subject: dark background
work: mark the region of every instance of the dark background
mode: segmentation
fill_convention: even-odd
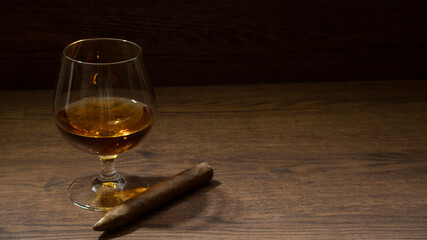
[[[1,89],[52,89],[57,78],[62,49],[71,42],[82,38],[99,37],[113,37],[131,40],[142,46],[146,65],[154,86],[259,83],[298,81],[329,81],[415,79],[427,79],[427,1],[392,0],[388,1],[370,0],[333,0],[271,1],[247,0],[233,1],[217,0],[187,1],[142,0],[124,1],[110,0],[98,1],[82,0],[64,1],[43,0],[35,1],[5,1],[0,8],[1,29],[0,54]]]

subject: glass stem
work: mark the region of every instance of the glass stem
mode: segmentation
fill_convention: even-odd
[[[110,156],[100,156],[101,167],[101,171],[98,177],[98,180],[102,182],[112,182],[117,181],[119,180],[119,176],[116,170],[115,169],[115,160],[117,156],[118,155],[114,155]]]

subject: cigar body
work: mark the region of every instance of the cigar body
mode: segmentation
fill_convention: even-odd
[[[92,228],[96,231],[101,231],[112,230],[122,226],[158,207],[189,190],[205,183],[212,179],[213,171],[211,167],[206,163],[201,163],[191,168],[183,171],[178,174],[155,185],[139,195],[125,202],[110,209]]]

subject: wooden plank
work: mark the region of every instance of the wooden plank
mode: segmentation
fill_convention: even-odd
[[[134,172],[154,181],[172,175],[201,161],[208,161],[215,169],[214,182],[188,194],[120,231],[100,234],[91,230],[91,226],[102,214],[79,209],[71,204],[66,197],[67,186],[75,177],[95,173],[99,167],[95,157],[79,151],[63,140],[55,128],[51,114],[52,91],[5,91],[0,93],[0,143],[3,147],[0,178],[0,238],[67,239],[86,239],[90,238],[111,239],[117,237],[125,239],[213,239],[425,239],[427,235],[427,148],[427,81],[376,81],[372,82],[312,83],[184,87],[156,87],[158,102],[158,116],[153,130],[139,147],[118,157],[117,170]]]

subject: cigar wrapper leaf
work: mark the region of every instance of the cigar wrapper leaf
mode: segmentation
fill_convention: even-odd
[[[113,230],[125,225],[139,217],[146,214],[164,204],[172,199],[177,197],[182,194],[211,180],[213,175],[213,169],[206,163],[201,163],[187,170],[185,170],[174,176],[156,184],[144,192],[127,201],[112,208],[93,226],[93,230],[98,231],[102,231]]]

